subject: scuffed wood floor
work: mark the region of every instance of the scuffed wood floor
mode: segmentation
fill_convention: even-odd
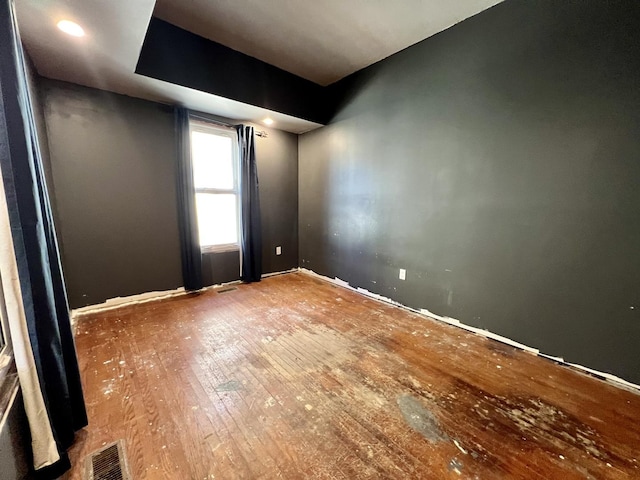
[[[81,317],[76,338],[90,421],[70,452],[75,466],[68,478],[81,479],[83,457],[108,442],[124,438],[134,479],[363,479],[367,478],[416,479],[595,479],[640,478],[640,396],[522,351],[375,301],[300,273],[278,276],[225,293],[210,291]]]

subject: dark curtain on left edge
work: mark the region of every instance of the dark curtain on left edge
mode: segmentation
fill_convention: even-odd
[[[183,279],[185,290],[194,291],[203,288],[202,265],[202,257],[199,239],[193,172],[190,141],[189,114],[188,110],[178,107],[175,110],[175,126],[178,149],[177,154],[177,179],[178,211]]]
[[[42,478],[56,478],[70,466],[66,451],[74,440],[75,431],[87,425],[87,418],[79,371],[53,221],[40,153],[23,52],[11,0],[0,0],[0,85],[8,146],[1,164],[9,213],[9,217],[29,338],[51,429],[60,455],[59,461],[38,471]]]
[[[260,282],[262,271],[262,244],[259,188],[257,166],[255,152],[255,143],[254,128],[250,126],[240,125],[237,128],[239,146],[240,168],[241,223],[241,280],[245,282]]]

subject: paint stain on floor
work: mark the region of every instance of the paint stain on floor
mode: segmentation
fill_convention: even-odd
[[[407,424],[414,430],[421,434],[425,438],[431,442],[435,443],[447,440],[448,436],[441,431],[438,421],[434,414],[422,404],[420,400],[410,395],[404,394],[397,397],[397,403]]]
[[[215,391],[218,392],[229,392],[241,390],[243,387],[242,383],[236,380],[230,380],[228,381],[220,384],[216,386]]]

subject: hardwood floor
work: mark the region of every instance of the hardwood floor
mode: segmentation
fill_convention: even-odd
[[[595,479],[640,478],[640,396],[520,350],[358,295],[298,272],[270,278],[223,293],[212,291],[83,316],[78,325],[77,343],[90,421],[70,453],[75,468],[66,477],[80,480],[84,456],[107,443],[124,438],[133,479],[363,479],[367,478],[418,479]]]

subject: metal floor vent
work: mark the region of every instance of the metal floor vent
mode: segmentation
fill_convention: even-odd
[[[123,440],[119,440],[89,455],[86,460],[85,476],[85,480],[131,480],[125,453]]]
[[[225,287],[227,288],[216,289],[217,293],[226,293],[232,291],[237,290],[237,287]]]

